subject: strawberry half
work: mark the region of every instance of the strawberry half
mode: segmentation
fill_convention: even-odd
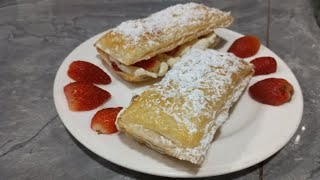
[[[103,109],[97,112],[93,117],[91,123],[91,129],[99,133],[100,134],[110,134],[115,133],[118,131],[115,125],[116,118],[122,107],[118,107],[116,108],[109,108]]]
[[[177,47],[170,51],[164,53],[170,56],[175,56],[178,51],[179,51],[180,47],[180,46]]]
[[[117,71],[121,71],[119,72],[123,71],[115,64],[117,63],[112,62],[112,66],[113,70]]]
[[[276,72],[277,68],[277,64],[274,58],[270,57],[259,57],[261,58],[257,58],[251,61],[250,64],[251,62],[254,66],[255,74],[254,72],[255,77],[257,75],[263,75],[272,73]]]
[[[276,106],[278,106],[290,101],[292,96],[294,92],[293,86],[287,81],[285,79],[277,78],[269,78],[258,82],[253,85],[249,88],[249,93],[252,98],[257,101],[261,103]]]
[[[157,57],[153,57],[147,60],[140,61],[134,64],[133,65],[133,66],[140,67],[144,69],[149,70],[153,68],[153,67],[157,65],[158,59]]]
[[[258,51],[260,47],[260,41],[257,37],[248,35],[240,38],[234,41],[230,48],[229,47],[228,52],[232,53],[238,57],[242,58],[246,58],[255,55]]]
[[[95,65],[85,61],[82,61],[78,60],[80,61],[75,61],[70,64],[69,68],[67,73],[70,78],[76,81],[83,82],[87,82],[97,84],[107,84],[111,83],[111,78],[101,69]]]
[[[111,96],[112,95],[108,92],[90,83],[82,82],[74,82],[69,84],[64,87],[64,92],[68,102],[69,109],[72,111],[87,111],[92,110],[98,107],[107,101]]]

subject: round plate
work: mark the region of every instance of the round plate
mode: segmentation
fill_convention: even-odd
[[[282,148],[290,139],[297,129],[301,120],[303,109],[303,99],[301,89],[293,73],[283,61],[275,54],[263,45],[256,56],[245,59],[249,61],[257,57],[266,56],[270,56],[275,58],[278,64],[277,72],[272,74],[254,77],[250,80],[250,85],[260,80],[270,77],[279,77],[287,79],[293,86],[295,91],[293,96],[291,102],[285,104],[277,107],[261,104],[250,98],[246,90],[241,98],[234,107],[228,121],[222,126],[216,135],[206,156],[205,160],[201,166],[196,166],[156,152],[140,144],[120,133],[109,135],[99,135],[90,129],[90,123],[93,116],[99,109],[118,106],[127,106],[135,93],[145,88],[149,84],[142,84],[136,85],[125,81],[120,78],[104,65],[93,45],[103,34],[102,33],[91,38],[80,45],[69,54],[58,70],[54,84],[54,98],[56,107],[61,119],[66,127],[77,140],[93,152],[106,159],[114,163],[127,168],[146,173],[155,175],[173,177],[201,177],[225,174],[243,169],[258,163],[264,160],[272,155]],[[67,75],[67,70],[70,63],[76,60],[82,60],[89,61],[106,71],[112,79],[112,83],[108,85],[99,86],[112,94],[111,100],[95,110],[84,112],[71,112],[68,107],[66,98],[63,91],[63,87],[72,81]],[[227,42],[218,50],[225,52],[234,40],[242,36],[241,34],[225,29],[217,29],[215,32]]]

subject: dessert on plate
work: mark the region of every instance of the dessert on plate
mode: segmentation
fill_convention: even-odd
[[[159,77],[164,76],[167,72],[180,58],[184,54],[193,47],[205,49],[214,47],[219,42],[219,38],[214,33],[214,28],[227,27],[233,22],[233,18],[229,12],[225,12],[199,4],[193,3],[179,4],[155,13],[144,19],[130,20],[122,23],[116,27],[107,31],[94,45],[102,58],[119,76],[128,81],[135,82],[144,81]]]
[[[153,85],[135,98],[128,107],[119,113],[116,123],[118,129],[133,138],[162,153],[197,164],[202,163],[216,131],[228,118],[229,110],[242,94],[254,72],[252,65],[237,57],[230,53],[219,52],[214,50],[208,49],[205,50],[194,48],[181,57],[181,58],[166,75],[161,81]]]

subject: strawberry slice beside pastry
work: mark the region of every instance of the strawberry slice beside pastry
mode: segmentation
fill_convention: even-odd
[[[261,103],[276,106],[278,106],[290,101],[292,96],[294,92],[293,86],[286,80],[281,78],[269,78],[262,80],[252,85],[249,89],[249,93],[252,98],[257,101]]]
[[[248,36],[244,36],[234,41],[230,48],[229,47],[228,52],[232,53],[238,57],[241,58],[246,58],[250,57],[254,55],[259,51],[260,45],[260,41],[257,37],[250,35],[246,35]]]
[[[115,125],[116,118],[119,112],[121,111],[122,107],[118,107],[114,108],[106,108],[99,111],[93,116],[91,123],[91,129],[99,133],[100,134],[110,134],[115,133],[118,131]]]
[[[269,74],[272,73],[276,72],[277,68],[277,63],[275,59],[271,57],[259,57],[249,62],[252,63],[254,66],[254,72],[255,70],[254,76],[261,75]]]
[[[111,79],[108,75],[107,73],[106,73],[101,69],[95,65],[91,63],[84,61],[79,60],[71,63],[70,65],[67,73],[70,78],[76,81],[93,83],[96,84],[107,84],[111,83]]]
[[[64,92],[67,99],[68,105],[70,110],[73,111],[87,111],[92,110],[98,107],[107,101],[111,96],[112,95],[108,92],[90,83],[82,82],[74,82],[69,84],[64,87]]]

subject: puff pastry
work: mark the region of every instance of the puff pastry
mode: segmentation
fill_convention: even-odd
[[[162,153],[197,164],[201,164],[217,129],[223,124],[228,117],[229,109],[241,95],[253,74],[253,69],[251,65],[231,54],[208,50],[192,49],[186,54],[173,67],[160,82],[153,85],[133,99],[132,103],[118,115],[116,123],[118,129],[137,140]]]
[[[102,57],[106,61],[108,65],[122,65],[124,68],[118,68],[117,73],[126,80],[133,81],[142,81],[151,77],[154,78],[162,76],[166,73],[159,73],[161,62],[163,69],[167,59],[160,59],[158,67],[150,71],[154,74],[143,72],[145,73],[136,73],[134,67],[135,63],[146,60],[170,51],[191,41],[197,41],[201,39],[211,37],[208,39],[211,43],[208,44],[206,48],[214,45],[217,39],[216,36],[207,36],[213,34],[213,29],[220,27],[227,27],[232,23],[233,19],[230,13],[221,11],[214,8],[210,8],[200,4],[192,3],[185,4],[179,4],[168,8],[151,15],[147,18],[127,21],[122,23],[115,28],[108,30],[105,35],[100,38],[95,44],[95,46]],[[126,66],[130,66],[129,70],[124,70]],[[168,64],[167,69],[171,68]],[[132,76],[131,78],[125,76]],[[179,57],[183,54],[179,54]],[[143,78],[138,77],[143,76]]]

